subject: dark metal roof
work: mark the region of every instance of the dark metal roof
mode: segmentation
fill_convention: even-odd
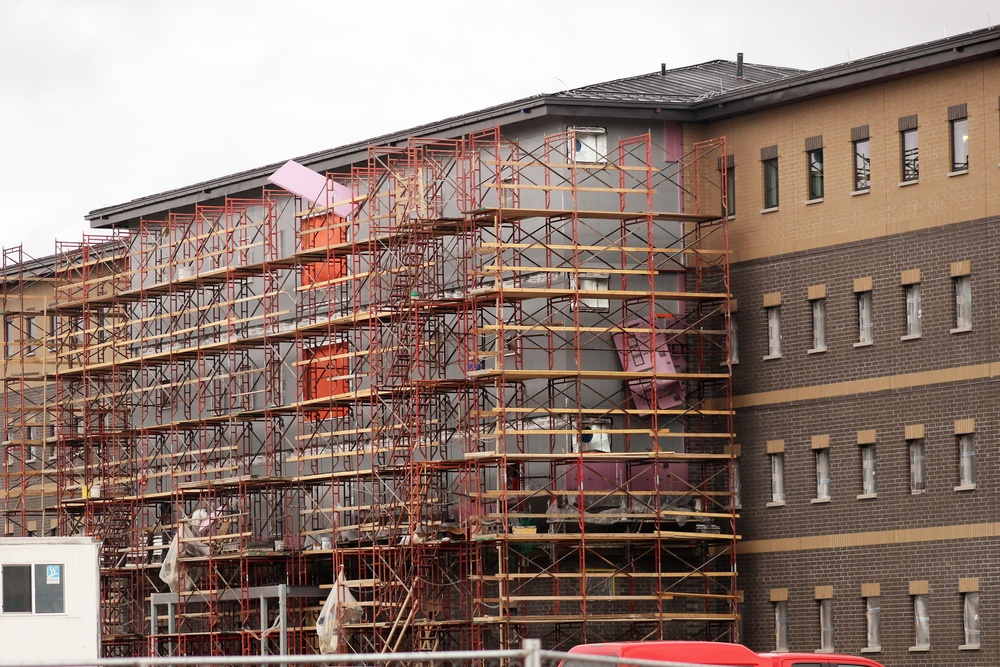
[[[736,78],[736,62],[720,60],[600,83],[555,93],[534,96],[293,159],[321,171],[341,167],[362,158],[368,146],[391,144],[409,137],[457,136],[475,129],[517,122],[533,115],[571,115],[596,118],[607,117],[659,118],[689,122],[709,122],[948,66],[1000,54],[1000,27],[991,27],[812,71],[744,63],[744,77]],[[126,225],[145,217],[265,186],[267,177],[281,165],[276,163],[91,211],[86,217],[94,228]]]
[[[806,72],[798,69],[743,63],[743,77],[736,77],[737,63],[725,60],[714,60],[705,63],[605,82],[577,88],[554,94],[549,97],[599,101],[631,101],[658,102],[668,104],[693,104],[722,94],[736,91],[759,84],[771,82]]]

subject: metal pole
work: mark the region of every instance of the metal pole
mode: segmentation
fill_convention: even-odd
[[[266,635],[268,627],[267,621],[268,613],[268,609],[267,598],[263,596],[259,597],[260,607],[260,655],[267,655],[267,637]]]
[[[522,648],[525,653],[522,663],[524,667],[541,667],[541,658],[540,654],[541,648],[541,643],[540,639],[534,638],[526,638],[522,640]]]
[[[280,627],[279,650],[280,655],[284,656],[288,654],[287,625],[287,600],[288,588],[287,584],[279,584],[279,609]]]

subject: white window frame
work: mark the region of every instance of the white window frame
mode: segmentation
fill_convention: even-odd
[[[728,364],[739,364],[738,334],[738,324],[734,313],[730,313],[725,317],[729,335],[728,358]]]
[[[910,477],[910,493],[915,495],[926,493],[927,487],[926,444],[924,438],[916,438],[907,441]]]
[[[959,465],[959,485],[955,488],[958,490],[975,489],[976,485],[976,468],[975,437],[974,433],[965,433],[956,435],[958,445]]]
[[[820,634],[820,652],[834,652],[834,601],[832,598],[819,600]]]
[[[877,456],[876,445],[873,443],[859,446],[861,458],[862,482],[862,492],[857,498],[869,498],[877,496],[878,491],[877,480]]]
[[[920,283],[913,283],[904,286],[904,292],[906,315],[906,333],[904,338],[909,339],[922,337],[922,311]]]
[[[788,627],[789,623],[788,614],[788,605],[787,601],[773,601],[774,609],[775,652],[788,652]]]
[[[981,640],[980,599],[978,590],[962,593],[963,601],[963,618],[964,640],[963,649],[979,649]]]
[[[953,278],[955,294],[955,327],[951,332],[969,331],[972,327],[972,316],[971,312],[972,306],[971,276],[967,275],[957,276]]]
[[[571,137],[568,144],[568,155],[571,163],[582,164],[606,164],[608,151],[607,144],[607,131],[605,127],[570,127]]]
[[[780,358],[782,353],[781,316],[780,305],[765,308],[767,320],[767,332],[768,352],[764,359]]]
[[[881,651],[881,609],[880,596],[869,596],[864,598],[865,604],[866,634],[866,651]]]
[[[741,476],[740,463],[739,459],[734,459],[733,464],[732,495],[732,503],[734,509],[742,509],[742,480]]]
[[[918,650],[928,650],[930,647],[930,627],[929,604],[929,596],[925,594],[912,595],[913,607],[914,635],[914,644],[912,648]]]
[[[874,338],[873,296],[871,290],[856,292],[858,320],[858,337],[855,346],[864,346],[873,344]]]
[[[812,346],[809,352],[820,352],[827,350],[826,304],[826,298],[819,298],[811,301],[812,329]]]
[[[830,486],[831,482],[830,449],[824,448],[814,450],[816,475],[816,495],[815,500],[819,502],[831,500]]]
[[[786,501],[786,494],[784,468],[784,453],[781,452],[769,454],[771,471],[771,501],[768,505],[784,505]]]
[[[33,315],[27,315],[23,317],[23,340],[24,356],[34,356],[36,351],[36,347],[33,343],[36,331],[36,317]]]
[[[590,273],[580,272],[578,276],[570,273],[570,289],[588,291],[610,291],[610,275],[601,273]],[[605,312],[610,311],[610,300],[603,298],[582,297],[578,299],[580,311]],[[573,308],[577,307],[574,302]]]

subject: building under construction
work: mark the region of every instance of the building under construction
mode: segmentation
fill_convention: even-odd
[[[58,244],[54,256],[37,261],[7,250],[2,284],[5,322],[3,516],[7,535],[92,535],[101,538],[103,645],[107,655],[234,655],[514,647],[526,636],[558,649],[585,641],[652,638],[737,638],[733,426],[727,335],[729,304],[725,141],[683,145],[679,127],[655,134],[622,124],[506,134],[497,126],[448,139],[407,137],[359,149],[343,165],[320,173],[294,163],[269,171],[270,184],[210,202],[163,208],[111,233]],[[328,632],[319,647],[317,621]],[[336,607],[320,619],[328,597]]]

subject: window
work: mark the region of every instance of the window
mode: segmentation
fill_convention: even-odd
[[[590,274],[580,273],[579,278],[571,275],[570,278],[572,288],[587,292],[608,291],[610,286],[610,281],[608,276],[603,274]],[[580,297],[578,301],[581,310],[592,311],[607,312],[610,308],[610,300],[605,298],[585,297]]]
[[[833,618],[834,604],[833,599],[823,599],[819,601],[820,623],[820,650],[830,652],[834,651],[834,622]]]
[[[905,183],[919,180],[919,162],[917,116],[913,116],[900,118],[900,135],[902,162],[901,167],[901,181]]]
[[[774,607],[775,646],[775,651],[788,651],[788,605],[787,601],[773,601]]]
[[[925,442],[923,438],[909,440],[908,443],[910,482],[910,490],[911,494],[921,494],[926,492],[926,483]]]
[[[726,200],[727,208],[726,212],[728,216],[734,216],[736,213],[736,169],[735,165],[727,166],[726,177]]]
[[[827,349],[826,322],[826,298],[811,300],[812,320],[812,347],[810,351],[822,351]]]
[[[869,497],[877,495],[877,484],[876,480],[877,472],[877,464],[876,449],[874,444],[868,444],[860,446],[862,469],[862,492],[861,497]]]
[[[742,507],[742,486],[740,466],[739,460],[733,460],[732,487],[732,505],[734,509],[738,509]]]
[[[35,318],[34,316],[26,316],[23,318],[24,326],[24,340],[25,338],[24,353],[25,356],[34,356],[36,347],[32,343],[36,337]]]
[[[779,207],[779,183],[778,160],[777,157],[763,161],[764,191],[764,210],[773,209]]]
[[[816,149],[807,151],[808,173],[808,200],[814,200],[822,199],[824,196],[824,182],[823,151],[822,147]]]
[[[912,595],[914,611],[914,644],[913,648],[920,649],[929,649],[930,645],[929,595],[925,594]]]
[[[577,163],[605,163],[607,159],[607,137],[605,128],[599,127],[570,127],[569,153],[570,161]]]
[[[57,343],[58,321],[55,315],[49,315],[48,319],[49,325],[47,339],[47,349],[52,352],[56,351],[58,346]]]
[[[864,598],[865,604],[866,632],[866,648],[873,651],[881,649],[881,619],[880,596],[870,596]]]
[[[854,159],[854,192],[867,192],[870,188],[871,166],[871,152],[869,126],[863,125],[851,129],[851,137]]]
[[[768,351],[767,358],[781,357],[782,352],[781,324],[780,306],[773,306],[766,308],[768,331]]]
[[[858,345],[867,345],[873,343],[873,304],[872,291],[857,292],[858,332]]]
[[[734,216],[736,213],[736,178],[735,155],[729,154],[718,158],[718,168],[720,172],[725,171],[722,195],[722,199],[721,203],[723,211],[723,215]]]
[[[815,457],[816,477],[816,500],[830,500],[830,457],[828,448],[814,450]]]
[[[65,613],[64,586],[63,574],[65,567],[61,564],[36,564],[32,565],[5,565],[1,567],[0,587],[2,587],[2,613],[19,613],[56,614]]]
[[[784,504],[785,500],[784,465],[784,452],[770,454],[771,474],[771,502],[775,504]]]
[[[904,286],[906,317],[906,337],[919,337],[922,332],[922,313],[920,283],[914,283]]]
[[[957,436],[958,440],[959,460],[959,488],[971,488],[975,486],[976,480],[976,467],[974,433],[964,433]]]
[[[967,104],[960,104],[948,108],[948,118],[950,126],[951,142],[951,172],[960,172],[967,171],[969,167],[968,138],[969,138]]]
[[[962,594],[963,600],[964,647],[968,648],[980,646],[980,638],[979,591],[973,592],[966,592]]]
[[[738,340],[738,329],[737,320],[734,313],[730,312],[725,319],[728,325],[729,335],[728,359],[729,363],[734,364],[739,363]]]
[[[963,331],[971,329],[972,324],[971,317],[971,277],[967,275],[953,277],[955,292],[955,331]]]
[[[11,359],[14,353],[13,343],[15,342],[14,337],[14,330],[13,315],[4,315],[4,355],[6,359]]]

